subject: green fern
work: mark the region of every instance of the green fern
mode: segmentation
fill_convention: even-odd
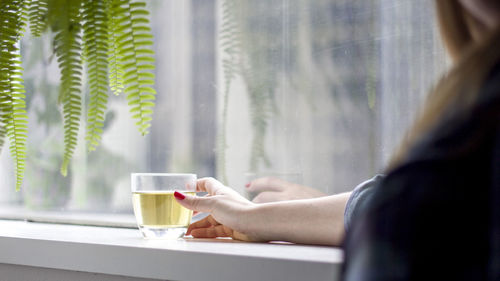
[[[109,29],[109,41],[108,39],[109,47],[108,55],[109,73],[109,85],[111,90],[115,95],[119,95],[123,90],[123,78],[124,72],[122,68],[122,58],[119,52],[119,45],[118,38],[123,35],[123,31],[120,30],[120,27],[117,21],[120,13],[126,11],[120,7],[122,1],[118,0],[106,0],[107,21],[108,19],[107,25]]]
[[[86,138],[88,150],[93,151],[99,144],[101,137],[103,125],[108,98],[107,92],[108,80],[107,72],[108,68],[108,41],[107,14],[105,2],[101,1],[85,0],[83,7],[83,17],[84,21],[83,30],[83,44],[84,48],[83,52],[87,63],[87,71],[90,94],[90,99],[87,120],[87,133]]]
[[[98,1],[86,0],[0,0],[0,150],[8,136],[10,142],[10,151],[15,162],[16,182],[16,189],[19,190],[24,173],[26,152],[27,120],[21,62],[17,45],[24,30],[24,24],[29,21],[33,36],[39,36],[49,27],[54,34],[53,47],[61,73],[61,83],[59,91],[58,101],[62,106],[64,125],[64,156],[60,171],[65,177],[68,171],[68,167],[77,143],[82,103],[82,42],[81,33],[83,21],[84,36],[83,41],[84,48],[83,55],[88,65],[90,96],[87,132],[88,149],[93,151],[100,142],[108,96],[107,91],[108,81],[112,91],[117,94],[123,90],[127,95],[127,99],[139,130],[143,135],[147,134],[151,122],[155,97],[154,82],[154,54],[151,48],[153,41],[144,1],[112,0]]]
[[[27,118],[25,100],[25,92],[23,84],[21,62],[18,48],[16,46],[23,32],[26,19],[25,1],[19,0],[1,0],[0,5],[0,42],[0,144],[3,144],[5,136],[8,136],[10,143],[10,152],[15,164],[16,190],[19,190],[24,176],[26,153],[27,123]]]
[[[141,1],[135,1],[117,0],[114,4],[111,12],[117,26],[113,29],[120,35],[116,40],[118,43],[116,47],[118,51],[120,61],[120,65],[119,69],[123,70],[123,79],[124,91],[127,95],[128,104],[131,108],[132,117],[137,120],[136,124],[142,135],[146,135],[151,125],[154,103],[156,92],[153,88],[154,82],[154,59],[153,57],[154,53],[151,48],[153,44],[149,21],[147,17],[149,13],[145,8],[145,3]]]
[[[250,170],[256,172],[260,170],[261,164],[265,167],[272,166],[266,151],[265,141],[269,120],[277,111],[277,107],[275,103],[275,92],[277,85],[277,75],[280,70],[275,67],[280,65],[279,57],[275,51],[281,49],[275,39],[275,35],[271,33],[265,35],[255,30],[264,29],[269,30],[276,30],[276,27],[271,26],[274,13],[268,11],[264,11],[265,6],[250,2],[243,2],[246,4],[245,9],[250,16],[255,14],[269,16],[269,19],[264,19],[261,24],[257,28],[252,26],[250,22],[246,21],[243,30],[244,37],[242,46],[245,57],[244,63],[242,67],[242,75],[246,88],[250,104],[250,114],[253,133],[251,148],[251,155],[249,163]]]
[[[268,123],[272,110],[272,92],[274,88],[269,86],[266,82],[267,77],[261,77],[267,72],[255,72],[253,68],[250,67],[243,70],[243,76],[246,83],[250,104],[250,112],[253,131],[253,135],[251,147],[251,156],[249,164],[250,168],[250,171],[258,171],[260,164],[264,164],[268,168],[271,164],[265,149],[265,139]]]
[[[267,132],[268,120],[277,109],[274,100],[274,92],[277,85],[277,80],[276,76],[278,71],[275,67],[277,57],[273,50],[278,49],[273,45],[276,40],[271,36],[262,41],[262,34],[254,31],[262,27],[250,26],[249,22],[243,19],[251,17],[252,13],[261,15],[264,11],[258,10],[267,7],[266,5],[258,5],[252,2],[237,0],[225,0],[222,4],[222,25],[220,31],[220,40],[223,53],[222,63],[225,81],[225,87],[224,106],[222,120],[221,136],[218,142],[219,146],[218,153],[218,174],[225,176],[225,150],[226,146],[225,139],[225,130],[227,115],[226,109],[230,86],[235,76],[240,75],[245,84],[250,103],[251,122],[253,133],[251,148],[251,156],[249,160],[249,170],[258,171],[261,165],[267,166],[271,165],[265,149],[265,137]],[[242,16],[240,11],[245,11],[246,15]]]
[[[0,122],[0,155],[4,144],[5,136],[7,131],[6,128],[6,124],[3,124],[4,123]],[[1,108],[0,111],[0,115],[2,111],[2,109]]]
[[[232,82],[239,73],[240,75],[240,67],[239,60],[241,57],[241,49],[240,30],[237,19],[236,13],[237,6],[237,1],[229,0],[222,1],[222,18],[221,29],[219,33],[219,38],[220,46],[223,51],[223,55],[222,64],[225,84],[224,85],[223,109],[220,129],[217,138],[217,159],[216,157],[217,173],[218,177],[226,184],[228,184],[226,169],[226,158],[227,142],[226,138],[227,122],[227,110],[229,101],[230,89]]]
[[[81,81],[82,71],[81,48],[81,34],[80,16],[81,1],[73,0],[60,0],[54,3],[54,10],[60,15],[53,27],[53,29],[56,33],[54,40],[54,48],[61,72],[61,82],[58,101],[62,104],[63,109],[64,129],[64,144],[65,144],[63,161],[61,167],[61,174],[66,177],[68,167],[77,143],[78,132],[81,114]]]
[[[29,4],[28,13],[29,22],[32,35],[36,37],[40,37],[47,27],[48,21],[47,14],[48,16],[48,0],[31,0]]]
[[[11,60],[12,70],[10,80],[11,78],[11,104],[10,121],[7,125],[7,134],[10,140],[10,149],[11,155],[15,163],[16,185],[16,190],[19,190],[24,176],[26,152],[27,126],[27,117],[25,99],[25,92],[23,84],[21,63],[20,56],[18,55]],[[13,49],[13,51],[18,52],[18,50]]]

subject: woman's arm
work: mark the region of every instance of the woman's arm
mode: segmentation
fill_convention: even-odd
[[[258,204],[248,211],[248,221],[250,222],[245,230],[252,235],[257,235],[265,241],[280,240],[306,244],[339,245],[342,243],[345,234],[344,223],[344,210],[351,193],[351,192],[318,198]]]
[[[270,241],[275,240],[311,244],[340,245],[344,236],[344,214],[345,206],[350,194],[346,193],[319,198],[259,204],[251,203],[236,192],[212,178],[198,179],[197,191],[206,191],[210,195],[206,197],[198,197],[175,193],[178,202],[187,208],[203,212],[210,212],[210,216],[192,224],[189,228],[187,233],[199,238],[218,237],[231,237],[242,240],[259,241]]]

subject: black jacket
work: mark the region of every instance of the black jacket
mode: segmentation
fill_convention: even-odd
[[[345,261],[342,280],[500,280],[500,65],[496,66],[484,83],[478,101],[470,111],[446,118],[433,130],[414,146],[405,162],[390,173],[368,192],[364,192],[365,200],[353,200],[363,202],[363,206],[349,206],[357,211],[353,213],[352,221],[345,240]]]

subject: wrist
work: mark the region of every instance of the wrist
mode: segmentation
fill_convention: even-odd
[[[239,227],[241,232],[244,233],[258,241],[268,241],[271,239],[265,238],[268,236],[265,230],[269,228],[266,224],[266,204],[256,204],[252,203],[252,204],[246,207],[242,212],[241,218],[239,221]]]

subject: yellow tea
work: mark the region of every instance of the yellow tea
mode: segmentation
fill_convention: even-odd
[[[133,206],[136,218],[140,227],[145,227],[151,229],[173,228],[186,227],[191,223],[192,211],[180,205],[174,197],[174,191],[142,191],[140,192],[133,192]],[[182,191],[184,193],[190,195],[195,195],[196,192]]]

